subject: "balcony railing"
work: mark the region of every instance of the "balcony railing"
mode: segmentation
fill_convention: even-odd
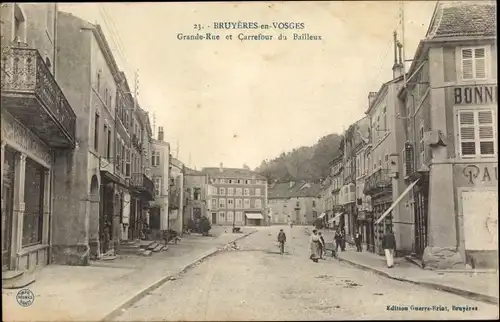
[[[27,124],[38,135],[52,147],[75,147],[76,115],[49,69],[36,49],[13,47],[3,47],[1,61],[1,81],[2,105],[23,122]]]
[[[155,190],[153,181],[150,179],[145,175],[141,173],[136,173],[131,175],[130,180],[130,185],[142,192],[146,192],[149,197],[149,198],[153,198]]]
[[[363,193],[367,195],[372,195],[377,193],[391,186],[392,184],[392,179],[389,174],[390,174],[390,169],[385,168],[381,168],[366,178]]]

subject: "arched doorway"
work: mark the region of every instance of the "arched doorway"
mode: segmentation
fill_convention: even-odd
[[[89,195],[89,203],[90,201],[89,210],[89,243],[91,255],[92,258],[98,258],[100,255],[100,250],[99,243],[100,245],[99,237],[100,229],[99,220],[100,208],[99,210],[100,194],[99,181],[97,175],[93,175],[91,179]]]

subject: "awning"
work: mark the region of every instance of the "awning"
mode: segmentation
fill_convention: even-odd
[[[323,219],[321,218],[325,217],[326,213],[322,213],[318,218],[319,219]]]
[[[417,180],[410,184],[406,189],[398,198],[395,202],[393,202],[391,206],[383,213],[381,217],[378,218],[375,222],[375,224],[379,224],[395,207],[414,186],[420,179],[417,179]]]
[[[247,219],[264,219],[261,213],[245,213]]]
[[[331,223],[335,221],[339,218],[341,218],[339,217],[345,213],[343,212],[339,213],[337,213],[333,218],[328,221],[328,223]]]

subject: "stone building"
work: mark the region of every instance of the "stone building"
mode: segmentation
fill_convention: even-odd
[[[55,62],[57,33],[56,26],[57,5],[52,4],[2,3],[1,12],[1,44],[2,48],[1,61],[1,188],[2,270],[28,270],[51,263],[51,247],[59,228],[52,223],[59,214],[55,205],[59,191],[64,188],[74,179],[66,174],[64,164],[75,164],[73,149],[77,146],[76,117],[72,106],[61,89],[55,73],[60,74]],[[76,243],[70,246],[77,247]],[[81,195],[87,196],[86,192]]]
[[[184,226],[185,228],[189,219],[194,221],[198,220],[207,215],[207,208],[208,182],[208,174],[185,167],[185,197],[184,220]]]
[[[425,38],[419,43],[406,80],[406,87],[398,93],[402,101],[400,112],[403,117],[407,141],[397,146],[402,153],[400,172],[406,186],[410,188],[408,196],[400,202],[410,211],[405,221],[411,222],[414,256],[422,261],[424,266],[439,268],[459,268],[467,264],[475,268],[498,266],[498,171],[498,139],[496,19],[496,4],[476,2],[461,4],[443,2],[437,5]]]
[[[184,185],[185,181],[184,177],[185,167],[183,163],[174,157],[170,156],[169,183],[170,187],[169,194],[169,205],[168,209],[169,213],[169,229],[176,231],[180,235],[182,235],[184,224],[184,207],[185,203],[184,192]]]
[[[139,237],[137,230],[138,214],[137,202],[133,195],[139,191],[151,194],[153,187],[151,180],[143,175],[141,181],[137,161],[139,142],[135,130],[138,126],[134,119],[140,111],[124,73],[119,70],[108,43],[99,25],[93,25],[68,13],[58,12],[58,39],[59,53],[57,62],[61,86],[71,103],[78,107],[74,109],[78,117],[77,130],[78,147],[75,151],[75,165],[63,165],[72,180],[67,186],[56,186],[58,198],[53,205],[59,214],[54,220],[54,225],[59,228],[54,235],[54,259],[61,263],[83,263],[88,255],[94,258],[99,258],[104,254],[113,254],[121,240]],[[85,250],[86,244],[90,247],[90,253]]]
[[[154,185],[154,201],[150,210],[150,227],[152,230],[154,236],[158,237],[161,230],[167,230],[168,226],[170,182],[170,144],[164,141],[164,136],[163,127],[159,127],[158,134],[158,139],[153,139],[151,146],[151,174]]]
[[[296,182],[292,181],[272,184],[269,189],[268,200],[272,216],[271,218],[273,223],[282,224],[291,222],[300,225],[311,225],[316,221],[323,211],[321,200],[321,184],[309,182],[304,180]]]
[[[342,228],[340,221],[343,216],[343,205],[341,204],[340,193],[341,189],[344,184],[344,176],[343,172],[344,168],[342,151],[340,151],[339,155],[336,157],[329,163],[330,169],[331,184],[332,186],[331,190],[332,196],[332,203],[333,217],[328,219],[327,223],[329,224],[329,227],[334,228],[341,226]]]
[[[267,225],[267,182],[265,177],[257,173],[247,169],[224,168],[222,162],[219,168],[203,168],[201,171],[207,175],[211,188],[207,197],[209,201],[208,205],[207,216],[212,224],[225,225],[255,225],[260,226]]]

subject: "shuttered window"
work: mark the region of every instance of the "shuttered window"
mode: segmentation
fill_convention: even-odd
[[[496,119],[493,109],[480,109],[476,110],[459,110],[458,114],[460,150],[461,158],[488,157],[493,157],[496,153],[496,149],[497,149],[495,140],[496,136]]]
[[[486,79],[487,76],[486,71],[486,48],[483,47],[479,48],[464,48],[461,50],[462,66],[462,76],[463,80]]]

